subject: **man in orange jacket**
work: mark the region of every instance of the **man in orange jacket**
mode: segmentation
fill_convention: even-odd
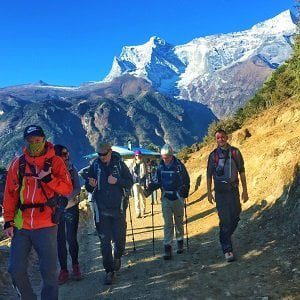
[[[13,160],[8,171],[3,203],[5,224],[4,229],[6,236],[12,238],[8,270],[12,277],[13,283],[22,299],[37,299],[28,278],[27,269],[28,256],[32,247],[36,250],[39,260],[40,271],[43,281],[43,285],[41,295],[41,300],[50,300],[58,299],[57,268],[57,230],[55,214],[59,200],[58,194],[63,195],[67,195],[71,193],[73,189],[70,175],[63,160],[56,155],[52,144],[45,140],[45,134],[40,126],[32,125],[25,128],[24,134],[24,138],[26,146],[23,149],[23,155]]]

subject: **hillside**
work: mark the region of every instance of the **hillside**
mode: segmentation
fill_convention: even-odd
[[[185,145],[191,145],[200,139],[206,134],[208,125],[217,118],[205,105],[188,101],[177,101],[162,95],[152,89],[146,81],[128,75],[117,79],[112,82],[85,86],[77,89],[73,88],[68,89],[53,87],[43,84],[17,86],[0,89],[0,163],[7,164],[23,144],[23,131],[26,126],[36,123],[43,127],[47,137],[55,143],[63,143],[69,148],[74,162],[80,168],[86,166],[87,161],[82,157],[93,152],[95,144],[100,140],[105,139],[110,140],[112,144],[124,146],[130,138],[134,146],[154,144],[161,147],[165,142],[169,142],[174,148],[178,150]]]
[[[287,101],[271,108],[250,120],[238,131],[232,134],[231,143],[240,148],[245,158],[250,200],[244,206],[239,227],[234,237],[234,242],[238,260],[231,264],[225,263],[218,243],[218,219],[215,208],[206,201],[206,162],[209,152],[214,148],[212,144],[192,154],[186,165],[190,173],[192,182],[190,195],[187,208],[190,251],[180,256],[175,254],[173,261],[167,262],[162,260],[162,219],[160,206],[154,206],[155,214],[155,245],[156,255],[152,255],[152,235],[150,214],[144,219],[133,219],[137,251],[133,252],[129,225],[127,240],[129,254],[123,258],[123,268],[111,289],[101,285],[102,267],[98,238],[85,234],[92,228],[82,222],[80,237],[81,244],[80,261],[86,277],[80,282],[70,282],[60,288],[60,299],[150,299],[241,299],[297,299],[300,293],[299,229],[300,159],[298,150],[300,145],[300,102]],[[34,266],[32,275],[38,288],[38,282]],[[6,290],[10,295],[12,290]],[[150,211],[150,204],[146,210]]]

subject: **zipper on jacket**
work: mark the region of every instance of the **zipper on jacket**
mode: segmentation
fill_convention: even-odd
[[[34,179],[35,185],[34,184],[34,189],[31,200],[32,204],[34,204],[34,200],[33,202],[35,194],[36,193],[37,179]],[[31,228],[33,228],[33,215],[35,208],[32,208],[31,215]]]

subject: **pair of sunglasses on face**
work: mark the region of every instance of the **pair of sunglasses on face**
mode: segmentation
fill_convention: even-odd
[[[70,154],[69,153],[68,151],[62,151],[61,154],[61,156],[66,157]]]
[[[107,154],[111,151],[109,149],[107,152],[103,153],[98,153],[98,156],[103,157],[107,155],[109,155]]]

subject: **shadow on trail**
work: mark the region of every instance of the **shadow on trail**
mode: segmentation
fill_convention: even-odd
[[[141,299],[206,299],[221,299],[227,297],[249,299],[259,299],[263,297],[276,298],[289,297],[294,300],[300,292],[300,265],[298,253],[298,248],[300,240],[299,231],[299,218],[296,222],[289,217],[299,216],[300,212],[299,200],[300,190],[300,184],[293,183],[292,187],[287,187],[282,195],[273,206],[267,206],[265,201],[251,207],[241,215],[241,221],[233,239],[235,250],[237,254],[237,261],[230,263],[225,262],[218,241],[218,228],[214,228],[205,234],[193,236],[190,240],[190,251],[180,255],[173,251],[173,259],[169,261],[164,261],[161,256],[163,250],[162,241],[155,241],[155,256],[152,255],[152,239],[147,239],[137,242],[137,252],[131,252],[125,259],[127,261],[119,273],[114,284],[111,289],[99,292],[100,299]],[[189,221],[198,220],[214,212],[214,208],[189,218]],[[132,243],[128,242],[128,249],[132,248]],[[296,182],[300,181],[298,176]]]
[[[122,258],[123,266],[117,276],[114,284],[109,287],[102,285],[103,270],[98,237],[91,237],[86,241],[82,238],[82,250],[80,260],[84,254],[87,258],[85,268],[85,278],[80,282],[71,282],[62,288],[61,299],[207,299],[221,299],[225,298],[258,299],[265,297],[277,299],[284,298],[293,299],[300,295],[299,226],[300,207],[299,203],[300,191],[300,176],[298,175],[294,183],[285,189],[282,195],[272,206],[268,206],[264,199],[258,204],[254,205],[241,214],[241,221],[233,239],[235,251],[237,255],[237,261],[233,263],[226,263],[221,252],[218,239],[218,227],[213,228],[208,232],[190,237],[190,249],[182,254],[176,254],[176,248],[173,249],[173,258],[170,262],[162,260],[163,244],[161,239],[155,239],[155,256],[152,252],[152,238],[136,241],[136,251],[132,251],[133,247],[131,237],[127,236],[127,255]],[[189,218],[189,222],[199,221],[209,215],[214,213],[215,209],[210,209]],[[146,230],[151,230],[148,225]]]

